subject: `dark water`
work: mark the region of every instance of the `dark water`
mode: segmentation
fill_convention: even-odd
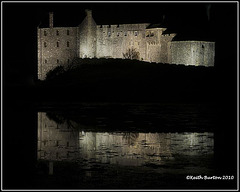
[[[24,152],[19,155],[17,151],[11,157],[17,157],[18,164],[27,168],[11,168],[14,173],[13,180],[18,178],[17,186],[34,189],[159,189],[215,188],[223,186],[231,186],[235,179],[229,180],[224,182],[217,180],[187,180],[186,176],[224,176],[218,158],[220,157],[218,146],[219,132],[217,128],[217,114],[216,107],[212,105],[194,104],[90,104],[62,104],[37,105],[28,111],[32,115],[31,135],[16,131],[19,146],[19,150]],[[20,179],[24,171],[28,174],[27,179]],[[21,141],[21,139],[32,141],[31,142]],[[27,144],[32,144],[31,149]]]

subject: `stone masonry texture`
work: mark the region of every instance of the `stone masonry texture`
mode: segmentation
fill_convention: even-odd
[[[53,15],[52,11],[49,15],[49,28],[38,28],[38,79],[45,80],[47,72],[58,66],[66,66],[72,62],[74,58],[78,57],[81,58],[124,58],[123,54],[127,52],[130,49],[134,49],[138,54],[138,60],[149,62],[190,65],[199,66],[214,66],[215,52],[215,42],[199,41],[174,41],[175,33],[165,34],[166,28],[151,28],[149,23],[127,24],[105,25],[97,25],[93,18],[91,10],[86,10],[86,17],[79,26],[73,27],[54,27]]]

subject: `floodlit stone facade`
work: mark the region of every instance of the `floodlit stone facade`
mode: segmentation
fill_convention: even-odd
[[[125,58],[124,55],[129,49],[133,49],[137,54],[137,59],[143,61],[150,62],[176,64],[214,66],[215,46],[215,42],[189,41],[173,41],[173,38],[177,35],[174,33],[166,33],[166,28],[162,28],[158,26],[154,26],[149,23],[129,24],[107,25],[97,25],[92,16],[92,10],[86,10],[86,17],[78,27],[54,27],[53,22],[53,13],[50,13],[49,18],[49,28],[38,28],[38,79],[44,80],[48,71],[60,65],[66,65],[72,62],[73,59],[77,57],[82,58]]]
[[[171,54],[171,63],[176,64],[185,64],[199,66],[213,66],[214,64],[215,50],[215,44],[214,42],[196,41],[173,41],[168,45],[172,48],[170,48]]]

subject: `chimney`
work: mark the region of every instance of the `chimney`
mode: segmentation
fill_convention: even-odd
[[[86,9],[85,12],[87,16],[88,17],[92,17],[92,10]]]
[[[52,28],[53,28],[53,12],[49,12],[49,27]]]

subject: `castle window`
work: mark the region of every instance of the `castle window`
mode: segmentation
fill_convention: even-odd
[[[57,59],[57,63],[59,63],[59,59]]]
[[[43,141],[44,145],[45,147],[47,143],[47,140],[45,140]]]
[[[136,31],[134,33],[136,37],[138,34],[138,32]]]
[[[151,31],[150,35],[151,37],[154,36],[154,32]]]
[[[45,63],[47,63],[47,60],[45,58]]]
[[[57,42],[57,47],[59,47],[59,42]]]
[[[44,32],[44,36],[47,36],[47,32],[45,30]]]
[[[69,35],[69,30],[67,30],[67,35]]]
[[[118,36],[121,34],[118,32],[117,35]]]
[[[69,41],[67,41],[67,47],[69,47]]]
[[[47,47],[47,43],[45,41],[44,43],[44,47]]]
[[[56,33],[57,36],[59,36],[59,30],[57,30]]]
[[[202,48],[204,48],[204,45],[202,45]]]
[[[127,32],[125,32],[124,35],[127,36]]]
[[[119,24],[118,23],[117,28],[119,28]]]
[[[108,32],[108,36],[110,37],[111,36],[111,32]]]

